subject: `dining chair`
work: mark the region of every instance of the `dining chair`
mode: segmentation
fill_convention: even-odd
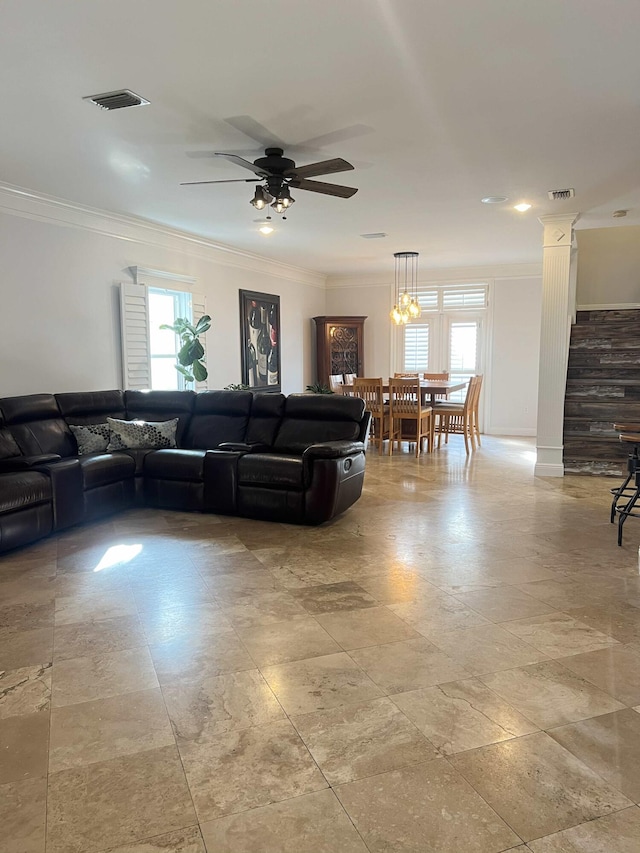
[[[338,374],[334,375],[329,375],[329,384],[330,390],[336,393],[342,393],[342,387],[344,384],[344,379],[342,374]]]
[[[426,437],[428,453],[432,450],[434,445],[434,424],[433,409],[429,406],[423,406],[421,402],[421,392],[419,378],[395,378],[389,380],[389,417],[390,421],[389,442],[389,455],[392,455],[394,441],[400,442],[404,440],[416,443],[416,458],[423,449],[423,441]],[[415,430],[409,432],[408,425],[415,424]]]
[[[450,376],[448,372],[432,373],[428,373],[426,372],[421,375],[424,380],[441,380],[445,381],[449,380]],[[439,394],[435,396],[435,400],[439,400],[443,401],[447,399],[446,396],[447,395]]]
[[[353,373],[346,373],[348,374],[344,374],[344,380],[345,384],[350,385],[352,385],[357,377],[357,374]]]
[[[384,402],[383,385],[383,378],[367,378],[355,377],[353,384],[353,395],[364,400],[366,410],[371,413],[373,425],[373,436],[378,447],[379,454],[383,452],[383,442],[389,438],[389,406]]]
[[[419,379],[421,375],[417,372],[394,372],[394,378],[407,378],[412,379],[414,378]]]
[[[464,403],[442,402],[434,405],[435,430],[438,434],[438,447],[440,447],[442,434],[445,434],[445,444],[448,443],[448,437],[452,434],[459,434],[463,435],[466,453],[469,454],[469,443],[472,450],[481,445],[479,426],[479,400],[483,379],[483,375],[471,376]]]

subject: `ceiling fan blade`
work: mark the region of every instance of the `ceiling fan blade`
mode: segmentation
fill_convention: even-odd
[[[290,182],[290,187],[343,198],[349,198],[359,191],[357,188],[349,187],[324,182],[305,180],[307,179],[295,179]]]
[[[207,184],[230,183],[237,182],[254,182],[258,183],[260,179],[256,178],[252,179],[231,179],[221,180],[203,181],[181,182],[180,186]]]
[[[286,144],[267,128],[251,117],[246,115],[241,115],[224,118],[224,121],[232,127],[241,132],[258,143],[261,148],[272,147],[287,148]]]
[[[248,161],[243,158],[233,154],[218,152],[214,152],[214,156],[220,156],[244,168],[248,169],[261,177],[268,177],[270,173],[263,169],[255,166],[254,164]]]
[[[346,171],[353,170],[355,166],[340,157],[328,160],[310,164],[285,171],[284,175],[294,175],[301,178],[313,177],[319,175],[326,175]]]

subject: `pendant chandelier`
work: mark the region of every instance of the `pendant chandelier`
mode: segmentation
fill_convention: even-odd
[[[404,325],[421,316],[421,309],[418,299],[417,290],[418,252],[394,252],[395,266],[394,306],[389,316],[396,325]]]

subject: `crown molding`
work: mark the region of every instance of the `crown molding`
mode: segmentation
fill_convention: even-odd
[[[537,278],[542,277],[542,262],[501,265],[463,267],[443,269],[419,269],[418,281],[422,284],[437,285],[453,282],[468,284],[485,283],[491,280]],[[327,277],[326,285],[327,289],[376,287],[387,287],[393,284],[393,269],[388,271],[374,274],[340,275],[331,275]]]
[[[323,289],[327,278],[324,274],[274,260],[146,219],[99,209],[51,196],[21,187],[0,182],[0,212],[25,218],[83,230],[113,238],[175,251],[188,251],[190,255],[206,261],[266,274]]]

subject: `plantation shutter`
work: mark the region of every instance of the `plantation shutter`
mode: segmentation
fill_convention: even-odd
[[[405,326],[404,331],[405,335],[404,350],[404,370],[412,372],[428,371],[429,367],[429,325],[413,323]]]
[[[460,309],[483,309],[487,307],[487,285],[478,285],[474,286],[447,288],[443,289],[442,296],[442,307],[444,311]]]
[[[121,329],[123,379],[123,389],[146,390],[151,388],[151,377],[149,339],[148,292],[147,285],[145,285],[122,282],[120,286]]]
[[[207,313],[205,296],[200,294],[192,293],[192,300],[193,326],[195,326],[203,315]],[[210,376],[211,367],[207,362],[207,348],[206,337],[207,333],[199,338],[205,351],[204,360]],[[195,390],[199,392],[208,390],[209,386],[209,377],[203,382],[195,382]]]

